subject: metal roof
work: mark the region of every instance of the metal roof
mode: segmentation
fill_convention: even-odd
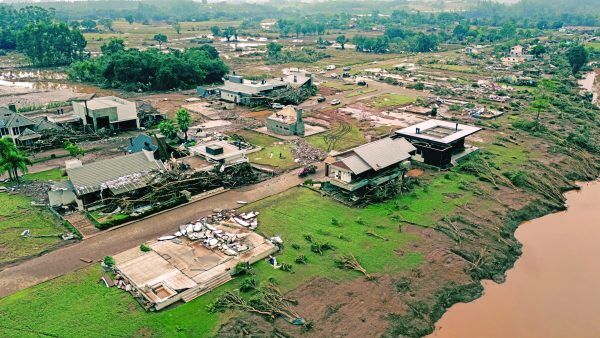
[[[90,163],[77,167],[66,170],[78,196],[99,191],[103,189],[108,189],[115,194],[138,189],[145,186],[152,177],[151,175],[143,175],[153,170],[164,170],[164,166],[161,161],[149,160],[144,152],[141,152]]]
[[[28,126],[34,126],[36,123],[32,120],[20,114],[9,111],[11,113],[4,113],[0,114],[0,127],[9,128]]]
[[[452,122],[433,119],[431,119],[396,131],[397,135],[431,141],[443,144],[448,144],[473,134],[481,130],[481,128]]]
[[[403,138],[391,139],[393,138],[385,138],[352,149],[340,155],[340,161],[355,174],[358,175],[369,170],[377,171],[411,158],[410,152],[417,150],[412,144]],[[337,165],[335,163],[331,165]]]

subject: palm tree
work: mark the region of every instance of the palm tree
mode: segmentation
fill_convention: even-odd
[[[10,138],[6,137],[0,139],[0,175],[7,171],[11,180],[19,181],[19,169],[23,174],[27,172],[27,166],[32,164],[28,157],[19,150],[14,144]]]

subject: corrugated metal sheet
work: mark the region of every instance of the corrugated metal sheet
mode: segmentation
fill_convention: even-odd
[[[134,154],[127,155],[87,164],[77,168],[67,169],[67,173],[78,195],[82,195],[98,191],[100,190],[103,183],[113,181],[132,174],[148,172],[152,170],[165,170],[161,162],[153,160],[149,161],[144,152]],[[120,193],[134,189],[138,189],[147,183],[147,179],[122,185],[113,192]]]
[[[409,142],[402,138],[395,139],[385,138],[378,141],[372,142],[356,148],[353,151],[375,171],[389,167],[390,165],[398,163],[410,158],[409,152],[416,150],[414,146]]]

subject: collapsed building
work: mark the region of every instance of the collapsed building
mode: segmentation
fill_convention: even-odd
[[[139,129],[140,123],[137,113],[136,103],[112,96],[107,96],[81,101],[72,101],[73,113],[80,118],[84,126],[90,126],[94,131],[103,128],[113,130],[124,130]]]
[[[154,152],[149,149],[136,153],[84,164],[78,159],[69,160],[65,162],[68,182],[52,188],[49,193],[50,204],[55,208],[69,204],[76,204],[79,210],[85,209],[91,204],[105,198],[133,192],[145,188],[154,178],[152,172],[166,170],[163,162],[154,158]],[[65,199],[69,195],[72,199]],[[72,190],[72,194],[67,192]]]
[[[257,101],[263,100],[271,94],[274,90],[289,88],[297,89],[305,87],[309,87],[313,85],[313,78],[311,74],[300,72],[295,72],[283,77],[277,78],[258,80],[250,80],[246,79],[242,76],[237,75],[234,73],[225,79],[222,86],[211,88],[198,87],[197,91],[200,96],[208,97],[212,95],[217,96],[222,100],[238,104],[246,105],[250,105]]]
[[[305,132],[305,126],[302,118],[303,110],[297,107],[291,106],[287,106],[279,111],[277,111],[267,118],[266,123],[266,127],[268,131],[277,134],[287,136],[297,135],[298,136],[304,136]]]
[[[114,283],[120,288],[130,293],[148,310],[160,310],[179,301],[188,302],[231,280],[237,264],[242,263],[252,264],[269,256],[277,251],[278,238],[268,240],[253,231],[258,225],[257,213],[253,212],[236,215],[227,211],[220,211],[207,218],[200,219],[182,226],[172,235],[163,236],[146,244],[149,250],[142,251],[138,246],[114,256],[115,264],[113,268],[116,282],[107,283],[107,285]]]

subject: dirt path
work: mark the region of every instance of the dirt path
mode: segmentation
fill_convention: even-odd
[[[202,200],[181,207],[96,236],[27,261],[15,266],[0,271],[0,298],[7,296],[18,291],[57,277],[88,265],[79,259],[85,258],[97,261],[108,255],[113,255],[120,252],[162,235],[172,233],[176,230],[176,226],[208,214],[215,208],[234,208],[238,207],[237,201],[241,200],[251,202],[277,194],[300,184],[306,179],[297,177],[297,171],[293,171],[264,182],[237,190],[233,190]],[[321,163],[316,176],[323,176],[324,168]]]

